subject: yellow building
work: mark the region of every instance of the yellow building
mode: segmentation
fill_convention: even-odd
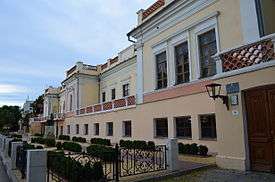
[[[216,160],[219,167],[243,170],[274,171],[275,167],[274,144],[275,135],[273,126],[275,121],[275,48],[275,22],[271,20],[274,16],[275,2],[270,0],[159,0],[147,9],[138,11],[138,22],[136,27],[127,34],[133,45],[120,53],[116,58],[108,60],[106,64],[95,66],[93,71],[82,73],[76,68],[85,68],[84,63],[79,63],[67,72],[67,77],[63,84],[65,94],[65,120],[61,125],[56,127],[60,133],[72,136],[81,136],[89,139],[93,137],[109,138],[113,143],[117,143],[121,139],[133,139],[152,140],[158,143],[165,143],[168,138],[178,138],[179,142],[188,143],[196,143],[208,146],[210,153],[216,154]],[[89,77],[89,81],[77,82],[78,74],[84,74]],[[75,86],[69,86],[75,81]],[[208,94],[206,87],[210,90]],[[214,88],[217,92],[213,93]]]

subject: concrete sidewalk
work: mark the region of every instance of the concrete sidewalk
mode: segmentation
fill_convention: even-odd
[[[0,159],[0,181],[3,182],[10,182],[10,179],[9,181],[8,175],[7,175],[2,162]]]

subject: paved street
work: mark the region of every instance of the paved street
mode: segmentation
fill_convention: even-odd
[[[166,180],[161,181],[164,182],[212,182],[275,182],[275,174],[268,173],[248,172],[244,172],[232,170],[225,170],[214,168],[210,168],[210,169],[193,172],[189,174],[178,177],[171,178]]]
[[[10,182],[6,173],[3,165],[1,159],[0,161],[0,182]]]

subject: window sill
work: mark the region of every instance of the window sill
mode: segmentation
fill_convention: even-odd
[[[124,138],[132,138],[132,136],[121,136]]]
[[[169,137],[167,136],[156,136],[153,138],[158,139],[167,139]]]
[[[217,138],[201,138],[198,140],[205,141],[217,141]]]
[[[192,140],[192,138],[190,137],[176,137],[177,139],[184,140]]]

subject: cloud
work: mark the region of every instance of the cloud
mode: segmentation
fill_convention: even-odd
[[[24,87],[18,85],[6,84],[0,84],[0,94],[8,94],[23,93],[27,93],[28,91],[28,89]]]

